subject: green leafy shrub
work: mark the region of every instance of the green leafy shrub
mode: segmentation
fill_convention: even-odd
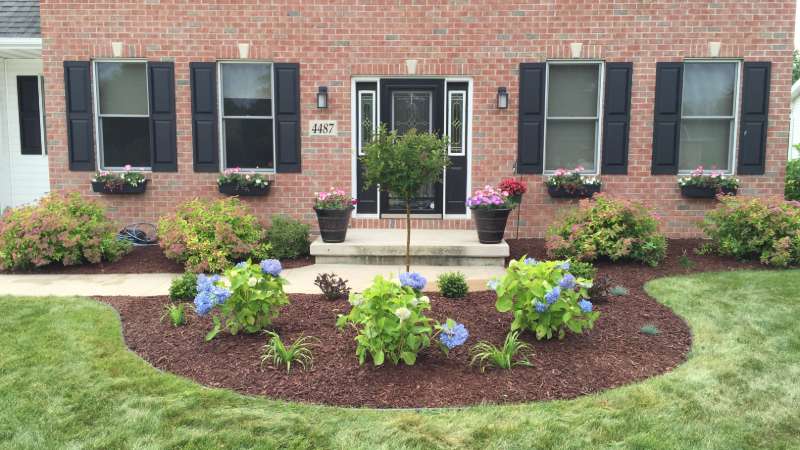
[[[576,277],[581,278],[592,280],[597,276],[597,270],[592,263],[584,261],[570,261],[570,267],[569,271]]]
[[[129,251],[132,245],[128,242],[117,238],[118,228],[106,215],[103,207],[74,193],[69,195],[52,194],[43,198],[36,204],[7,209],[0,218],[0,268],[7,270],[40,267],[59,262],[65,266],[116,260]]]
[[[593,304],[587,300],[588,295],[587,288],[591,286],[592,280],[577,278],[569,272],[570,266],[569,261],[540,261],[520,259],[511,261],[505,275],[493,285],[497,293],[496,309],[501,312],[513,311],[513,320],[510,331],[529,330],[536,333],[537,339],[550,338],[556,334],[560,340],[568,329],[575,333],[580,333],[585,329],[593,327],[594,323],[599,316],[599,312],[593,311]]]
[[[182,301],[194,299],[197,294],[197,275],[192,272],[187,272],[179,277],[172,280],[169,290],[169,296],[172,301]]]
[[[159,242],[167,257],[185,265],[187,270],[195,272],[219,272],[229,267],[235,262],[249,258],[260,259],[266,258],[270,251],[270,246],[266,239],[265,231],[254,215],[250,214],[237,198],[228,198],[214,201],[196,199],[180,205],[175,213],[162,217],[158,224]]]
[[[275,332],[267,331],[269,338],[267,343],[263,348],[263,353],[261,357],[262,365],[268,362],[274,367],[285,366],[288,374],[293,363],[299,364],[305,370],[313,364],[313,355],[310,348],[312,344],[312,338],[308,336],[302,336],[298,338],[290,345],[284,344],[279,335]]]
[[[655,266],[665,258],[667,245],[665,237],[658,233],[658,220],[643,205],[623,200],[613,200],[601,194],[595,196],[593,200],[583,200],[578,208],[568,215],[562,222],[551,227],[546,244],[548,255],[554,258],[593,261],[601,257],[606,257],[612,260],[629,259]]]
[[[617,296],[627,296],[629,292],[629,290],[623,286],[619,285],[613,287],[609,290],[610,295]]]
[[[260,265],[245,261],[224,272],[223,276],[218,275],[208,276],[199,274],[197,284],[197,295],[194,302],[197,314],[202,316],[211,313],[215,308],[219,313],[212,316],[214,327],[206,336],[207,341],[212,339],[225,327],[233,336],[241,331],[247,333],[256,333],[266,328],[279,313],[280,308],[290,303],[284,291],[285,280],[279,276],[282,269],[278,260],[263,260]]]
[[[800,159],[790,160],[787,164],[785,179],[785,200],[793,200],[800,201]],[[799,144],[796,148],[800,146]]]
[[[660,333],[659,329],[654,325],[650,324],[648,324],[643,326],[640,330],[640,332],[646,335],[653,336],[659,335]]]
[[[309,253],[309,226],[287,216],[281,215],[276,215],[272,217],[272,222],[267,234],[267,238],[271,246],[271,257],[281,259],[295,258]]]
[[[481,341],[475,345],[470,350],[471,359],[470,365],[477,364],[483,373],[487,367],[497,367],[503,369],[510,369],[514,366],[532,366],[528,358],[528,354],[531,350],[531,346],[519,340],[519,331],[511,331],[506,337],[503,346],[499,347],[485,341]],[[520,358],[514,358],[519,353]]]
[[[468,286],[464,274],[460,272],[448,272],[440,275],[437,280],[438,287],[443,296],[450,298],[463,298],[468,292]]]
[[[165,306],[165,312],[161,319],[162,321],[166,318],[168,318],[173,327],[178,327],[184,325],[186,322],[184,304],[170,304]]]
[[[424,312],[431,308],[427,296],[419,296],[418,292],[409,286],[403,286],[377,275],[372,285],[361,294],[351,294],[349,301],[352,307],[348,315],[338,315],[337,324],[340,329],[350,324],[359,332],[355,339],[357,344],[356,352],[360,364],[364,363],[368,354],[376,366],[382,365],[387,358],[396,365],[401,361],[408,365],[414,365],[418,352],[430,345],[434,327],[433,320],[425,316]]]
[[[708,237],[711,241],[700,248],[700,253],[711,253],[743,259],[759,259],[763,264],[782,267],[800,263],[800,203],[783,201],[779,199],[746,199],[729,197],[721,199],[720,205],[714,210],[708,213],[702,227]]]

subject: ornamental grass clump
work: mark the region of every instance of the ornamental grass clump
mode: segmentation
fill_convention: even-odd
[[[539,261],[522,258],[511,261],[505,275],[493,285],[497,294],[496,309],[501,312],[513,312],[511,331],[528,330],[536,334],[537,339],[549,339],[555,336],[562,340],[568,330],[580,335],[585,329],[591,329],[600,314],[594,310],[587,291],[592,285],[592,280],[576,277],[570,273],[570,263],[566,261]]]
[[[285,366],[288,375],[293,363],[299,365],[305,370],[313,365],[313,354],[310,347],[313,345],[314,338],[307,336],[300,336],[291,345],[286,345],[277,333],[270,331],[265,332],[269,337],[267,343],[263,348],[263,352],[261,357],[262,365],[268,363],[275,367]]]
[[[720,206],[706,215],[706,219],[701,226],[711,241],[700,248],[700,252],[729,256],[744,260],[757,259],[763,264],[780,267],[800,264],[800,202],[758,198],[744,199],[733,197],[721,198]]]
[[[285,280],[279,276],[282,269],[279,260],[265,260],[258,264],[254,264],[249,261],[239,263],[234,267],[225,271],[224,275],[199,275],[197,279],[197,295],[194,301],[196,312],[200,317],[217,311],[212,317],[214,325],[212,329],[206,336],[207,341],[212,339],[223,329],[227,329],[233,336],[240,332],[255,333],[265,329],[279,313],[280,308],[289,304],[289,300],[283,289]]]
[[[658,231],[659,223],[655,215],[642,205],[637,203],[609,198],[599,193],[593,200],[582,200],[579,207],[566,216],[563,220],[550,228],[546,244],[548,256],[552,258],[586,261],[593,261],[599,258],[608,258],[613,261],[622,260],[634,260],[656,267],[666,256],[667,242],[665,236]]]
[[[193,272],[220,272],[232,266],[234,262],[250,258],[260,260],[269,256],[271,248],[266,239],[266,232],[255,216],[251,214],[237,198],[227,198],[214,201],[196,199],[180,205],[175,213],[162,217],[158,224],[159,243],[167,257],[185,265],[186,269]]]
[[[498,347],[486,341],[480,341],[470,349],[471,360],[469,365],[477,365],[482,373],[489,367],[495,367],[503,369],[510,369],[515,366],[533,366],[529,360],[529,356],[532,352],[532,348],[529,344],[522,342],[519,338],[519,331],[513,331],[508,333],[502,346]]]
[[[400,276],[401,282],[394,282],[377,275],[370,287],[360,294],[351,294],[349,301],[352,307],[348,314],[338,316],[337,326],[341,329],[350,324],[358,333],[356,337],[356,353],[360,364],[365,364],[368,355],[376,366],[382,365],[387,359],[396,365],[402,362],[407,365],[415,364],[419,351],[430,346],[432,339],[439,337],[440,348],[446,352],[464,343],[468,337],[468,333],[464,326],[449,319],[445,324],[438,324],[424,313],[431,308],[429,297],[420,295],[420,291],[425,284],[425,279],[418,274],[405,274]]]
[[[0,218],[0,270],[27,269],[57,263],[67,266],[105,261],[115,261],[132,249],[130,242],[118,239],[118,227],[107,216],[103,207],[93,201],[85,199],[75,192],[69,195],[51,194],[41,199],[38,203],[14,208],[7,209]]]

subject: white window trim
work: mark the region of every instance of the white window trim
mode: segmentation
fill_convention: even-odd
[[[91,67],[92,71],[91,76],[94,108],[93,117],[95,137],[95,148],[97,167],[101,170],[114,171],[125,171],[124,167],[105,167],[103,151],[103,142],[101,130],[101,121],[102,117],[115,117],[150,118],[149,67],[147,59],[129,59],[101,59],[93,60]],[[97,74],[97,64],[100,63],[142,63],[145,67],[145,90],[147,110],[147,115],[127,114],[101,114],[99,100],[99,86]],[[132,167],[131,169],[137,171],[148,172],[152,171],[152,155],[151,157],[151,166]]]
[[[464,103],[462,107],[460,120],[461,122],[461,148],[460,152],[453,152],[451,143],[448,143],[448,156],[464,156],[466,149],[465,145],[466,131],[466,109],[467,93],[463,90],[454,90],[448,91],[447,98],[446,135],[451,138],[452,134],[452,113],[453,95],[461,95]]]
[[[715,119],[722,120],[724,119],[733,120],[733,125],[730,132],[731,136],[729,140],[729,169],[721,172],[725,175],[735,175],[738,155],[738,140],[740,121],[742,69],[742,59],[722,59],[692,58],[683,60],[684,68],[682,73],[681,86],[681,96],[683,95],[683,87],[685,87],[685,67],[687,64],[708,63],[734,63],[736,66],[735,72],[734,87],[733,116],[688,116],[689,120],[696,119]],[[686,176],[692,173],[694,169],[682,170],[679,169],[678,176]],[[681,107],[680,117],[681,123],[684,119],[683,110],[683,100],[681,97]],[[678,165],[680,161],[680,133],[678,136]]]
[[[368,95],[372,95],[372,130],[373,136],[377,129],[377,109],[378,105],[377,100],[377,92],[374,90],[363,90],[358,92],[357,107],[356,115],[357,119],[356,123],[358,127],[356,131],[356,144],[358,156],[364,156],[363,145],[361,138],[362,127],[361,118],[362,97]]]
[[[604,97],[605,93],[604,85],[605,81],[605,62],[601,60],[547,60],[546,65],[545,94],[544,105],[544,121],[542,162],[544,175],[551,175],[558,169],[547,169],[546,165],[547,139],[547,125],[548,119],[565,120],[588,120],[592,119],[596,121],[595,136],[594,163],[594,170],[587,170],[580,173],[584,175],[596,176],[600,174],[600,164],[601,162]],[[598,72],[597,116],[577,117],[555,117],[551,118],[548,114],[550,70],[551,65],[596,65]],[[573,169],[566,166],[565,169]]]
[[[224,119],[259,119],[264,120],[268,119],[272,120],[272,132],[273,168],[252,168],[240,167],[244,171],[259,173],[275,173],[277,165],[276,132],[275,107],[275,80],[274,63],[271,61],[259,60],[220,60],[216,61],[217,79],[218,125],[219,151],[219,171],[223,173],[226,168],[226,155],[224,125]],[[266,64],[270,66],[270,116],[225,116],[224,112],[222,66],[227,64]]]

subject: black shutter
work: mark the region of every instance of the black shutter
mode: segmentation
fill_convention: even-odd
[[[632,75],[633,64],[626,62],[620,63],[606,63],[606,70],[603,129],[602,159],[601,174],[627,174],[627,163],[628,157]]]
[[[300,94],[299,63],[276,63],[274,68],[275,78],[275,121],[277,152],[276,171],[282,173],[301,173],[300,134]]]
[[[150,118],[150,128],[152,168],[153,171],[173,172],[177,171],[177,148],[175,98],[174,63],[170,62],[149,62],[148,67],[149,72]]]
[[[190,66],[190,77],[192,100],[193,167],[195,172],[219,172],[219,165],[217,98],[216,93],[217,86],[216,77],[216,63],[210,62],[192,62]]]
[[[771,62],[745,62],[743,69],[742,102],[740,133],[740,144],[738,160],[738,173],[745,175],[760,175],[765,173],[765,161],[768,120],[768,110],[771,72]]]
[[[90,61],[64,61],[64,78],[65,82],[69,169],[73,171],[90,171],[95,170],[92,131],[92,109],[90,71]]]
[[[544,105],[545,91],[546,63],[521,63],[520,68],[518,141],[518,150],[517,173],[524,174],[541,174],[543,170]]]
[[[677,174],[680,136],[680,122],[682,95],[682,85],[683,63],[656,63],[656,84],[653,138],[653,149],[651,173],[655,175],[662,174]]]
[[[39,81],[39,76],[17,76],[17,89],[21,154],[26,155],[42,155],[42,150]]]

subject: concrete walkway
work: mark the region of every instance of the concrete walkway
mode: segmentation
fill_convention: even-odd
[[[39,274],[29,275],[0,275],[0,295],[27,296],[146,296],[167,295],[171,280],[179,274],[112,274],[66,275]],[[319,289],[313,283],[318,273],[333,272],[347,280],[350,287],[356,291],[364,290],[376,275],[394,278],[405,269],[401,266],[322,264],[316,264],[310,266],[284,270],[282,274],[288,281],[286,291],[290,293],[319,293]],[[487,280],[504,274],[504,269],[500,267],[458,267],[436,266],[412,266],[412,270],[420,273],[429,280],[425,290],[437,290],[435,279],[439,274],[450,271],[460,271],[465,275],[472,290],[484,290]]]

